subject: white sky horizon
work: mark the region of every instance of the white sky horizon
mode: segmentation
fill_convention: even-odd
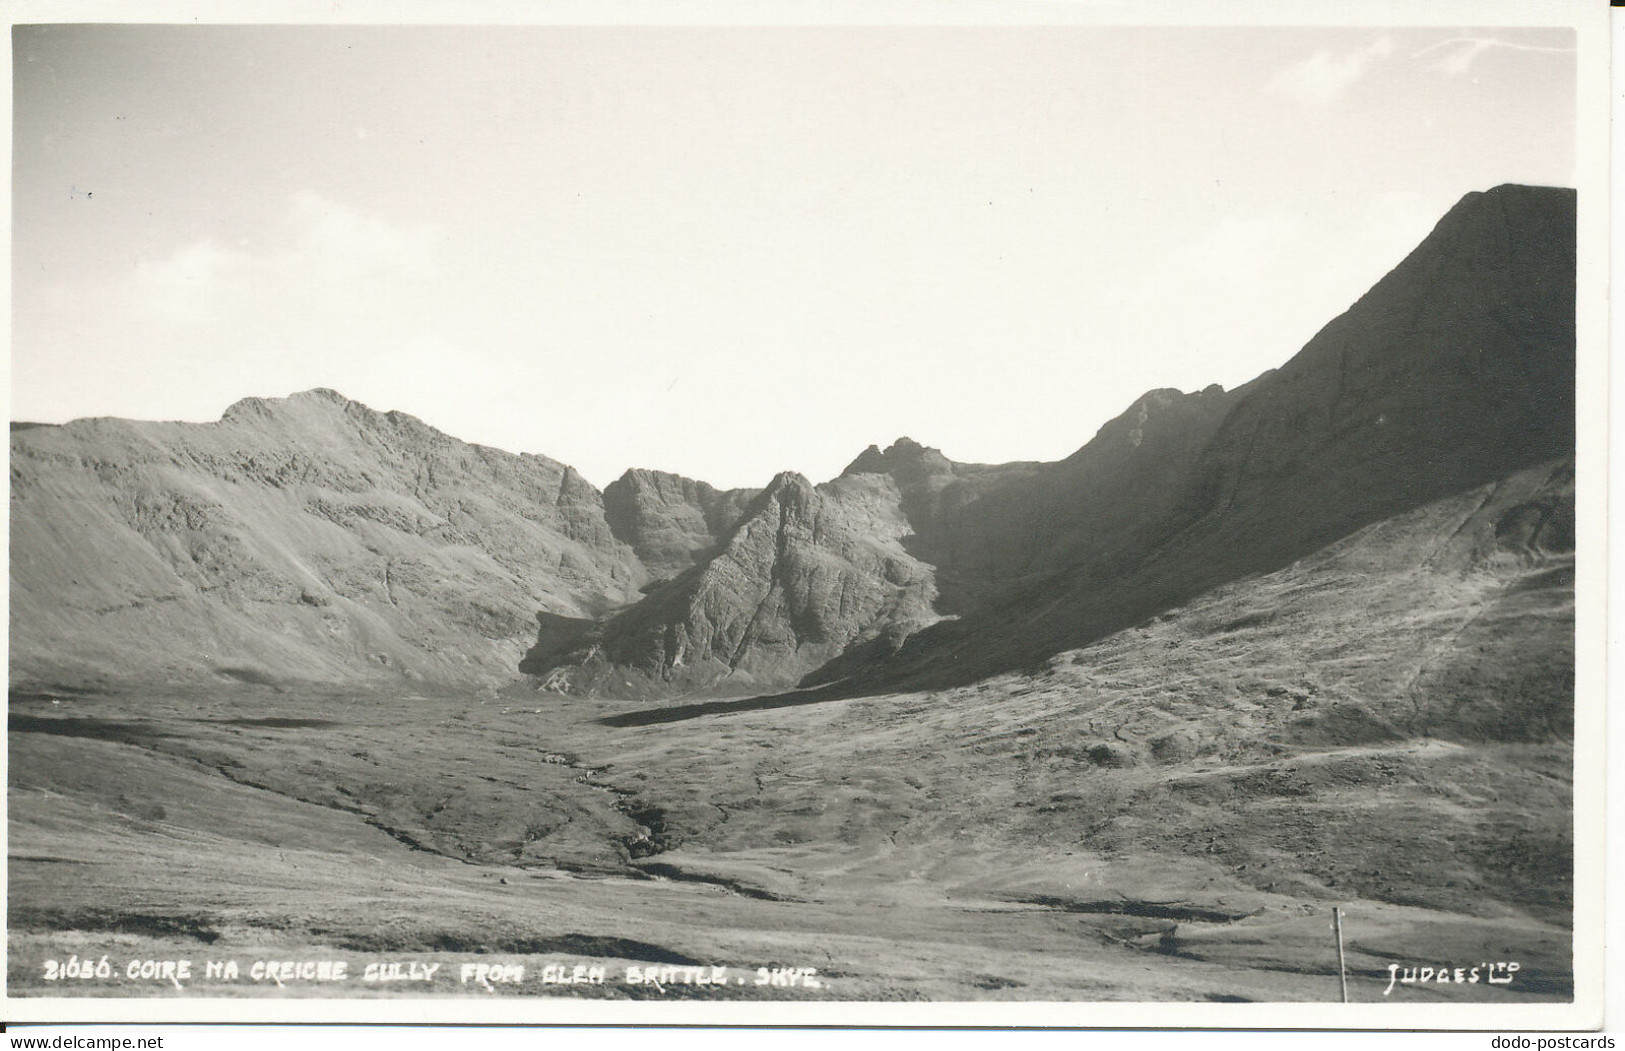
[[[671,471],[724,488],[761,486],[783,469],[826,480],[865,448],[906,435],[965,463],[1063,459],[1151,388],[1235,387],[1284,362],[1403,258],[1462,195],[1504,183],[1575,186],[1575,35],[1566,29],[975,27],[202,27],[19,26],[14,34],[12,419],[43,422],[98,416],[209,421],[235,401],[327,387],[381,411],[402,410],[461,440],[559,459],[601,488],[631,466]]]

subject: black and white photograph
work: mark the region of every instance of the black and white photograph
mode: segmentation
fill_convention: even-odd
[[[176,4],[25,6],[11,17],[10,453],[5,1011],[15,1021],[392,1021],[587,1023],[1155,1026],[1578,1029],[1602,1022],[1608,9],[1593,3],[1358,5],[1078,4],[531,7],[287,6],[284,17]]]

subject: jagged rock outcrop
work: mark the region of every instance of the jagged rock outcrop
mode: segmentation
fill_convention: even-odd
[[[782,473],[756,498],[712,557],[655,590],[639,604],[599,625],[544,624],[541,638],[523,666],[532,674],[549,675],[552,688],[621,696],[656,696],[700,690],[736,693],[790,684],[852,646],[896,647],[908,633],[934,620],[932,571],[906,552],[901,542],[910,530],[895,483],[883,475],[847,476],[816,487],[799,474]]]
[[[603,491],[604,515],[615,537],[628,545],[658,581],[669,579],[693,564],[715,547],[731,530],[759,490],[741,489],[720,491],[706,483],[659,471],[630,469]]]
[[[904,435],[883,451],[876,445],[871,445],[842,471],[842,476],[858,474],[887,474],[893,477],[903,489],[913,491],[936,489],[933,483],[952,479],[962,465],[956,465],[937,449],[925,446]]]
[[[1091,442],[1060,463],[1019,462],[999,465],[960,463],[907,437],[862,451],[834,481],[817,487],[819,513],[830,519],[873,519],[875,496],[882,493],[894,544],[909,558],[905,601],[860,602],[839,612],[839,628],[791,626],[779,605],[769,602],[755,631],[742,629],[774,580],[796,581],[830,538],[788,534],[771,558],[757,558],[754,572],[741,579],[732,542],[717,548],[718,521],[727,521],[744,492],[718,493],[702,483],[653,472],[630,472],[605,492],[610,523],[649,565],[676,564],[700,554],[703,601],[693,601],[693,580],[675,581],[603,626],[581,619],[546,617],[523,667],[548,688],[616,695],[658,696],[700,691],[737,693],[862,676],[888,660],[911,634],[934,622],[999,601],[1064,569],[1106,572],[1157,547],[1172,528],[1166,524],[1198,457],[1236,396],[1215,385],[1201,392],[1151,391],[1102,428]],[[848,567],[844,587],[886,588],[895,569],[863,558]],[[766,493],[778,493],[793,476],[780,476]],[[743,521],[762,511],[752,504]]]
[[[246,399],[231,406],[218,423],[196,424],[90,419],[13,431],[11,449],[11,681],[75,682],[100,677],[167,681],[217,673],[260,681],[336,681],[399,676],[460,683],[507,681],[533,632],[537,610],[584,616],[634,599],[647,575],[632,550],[613,537],[598,492],[571,468],[541,456],[512,454],[458,441],[405,414],[376,412],[325,389],[281,399]]]

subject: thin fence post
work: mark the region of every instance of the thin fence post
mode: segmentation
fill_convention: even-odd
[[[1348,1003],[1348,992],[1340,907],[1333,906],[1333,927],[1335,932],[1339,969],[1339,975],[1342,1003]]]

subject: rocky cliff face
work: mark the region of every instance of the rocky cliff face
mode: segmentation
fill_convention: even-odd
[[[744,692],[791,684],[853,646],[892,652],[910,632],[936,619],[932,569],[908,554],[901,541],[911,531],[896,484],[883,475],[848,475],[817,487],[796,473],[783,473],[752,501],[736,525],[708,559],[650,593],[641,603],[599,625],[544,625],[543,637],[527,659],[524,670],[546,677],[549,688],[627,696],[654,696],[697,691]]]
[[[245,399],[212,424],[146,423],[99,419],[13,431],[11,463],[11,667],[13,680],[75,681],[102,676],[167,680],[214,673],[258,680],[349,680],[401,675],[446,681],[506,681],[533,631],[537,610],[580,616],[630,601],[647,575],[633,551],[614,537],[598,493],[570,468],[543,457],[511,454],[457,441],[405,414],[376,412],[330,391],[317,390],[280,400]]]
[[[645,566],[659,579],[669,579],[695,563],[726,537],[759,491],[744,489],[719,491],[708,484],[665,472],[632,469],[607,487],[603,493],[604,515],[615,537],[630,546]]]

